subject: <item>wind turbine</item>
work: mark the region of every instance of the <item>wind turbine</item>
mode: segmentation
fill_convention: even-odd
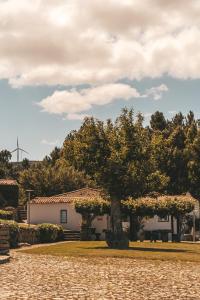
[[[19,147],[18,136],[17,139],[17,148],[10,152],[12,153],[17,152],[17,161],[19,164],[20,150],[22,155],[22,152],[29,154],[28,152],[23,149]]]

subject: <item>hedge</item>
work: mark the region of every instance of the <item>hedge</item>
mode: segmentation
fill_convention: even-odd
[[[0,210],[0,219],[11,220],[13,219],[13,212],[12,211]]]
[[[64,234],[64,232],[62,226],[46,223],[38,225],[37,230],[38,228],[39,241],[42,243],[54,242],[58,241],[63,240]]]
[[[9,227],[9,232],[10,236],[9,241],[11,249],[12,248],[16,248],[23,237],[27,237],[28,236],[27,240],[23,240],[20,242],[33,243],[35,242],[40,243],[44,243],[60,241],[64,239],[64,232],[62,227],[58,225],[50,224],[41,224],[37,226],[31,226],[29,227],[26,225],[23,226],[14,221],[0,219],[0,224],[7,224]]]
[[[9,241],[11,249],[12,248],[14,248],[18,246],[19,238],[19,233],[20,231],[18,223],[14,221],[4,220],[0,219],[0,223],[3,224],[7,224],[9,227],[9,232],[10,236]]]

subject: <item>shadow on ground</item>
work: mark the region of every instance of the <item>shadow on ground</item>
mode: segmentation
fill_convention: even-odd
[[[181,249],[172,249],[158,248],[154,248],[138,247],[130,247],[127,249],[124,250],[127,251],[132,251],[134,250],[148,252],[158,252],[175,253],[179,253],[192,252],[187,250]],[[88,247],[83,249],[94,250],[119,250],[117,249],[113,249],[105,247]],[[123,249],[122,251],[124,251]]]

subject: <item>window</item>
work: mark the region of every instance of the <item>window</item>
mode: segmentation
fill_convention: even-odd
[[[61,210],[60,213],[60,223],[67,223],[67,210]]]
[[[160,217],[158,217],[158,222],[169,222],[169,216],[168,215],[162,218]]]

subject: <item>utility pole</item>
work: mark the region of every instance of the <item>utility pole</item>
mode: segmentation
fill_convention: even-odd
[[[193,212],[193,242],[195,242],[196,231],[195,228],[195,216],[196,218],[195,213],[195,209]]]
[[[28,221],[27,219],[28,223],[29,228],[30,226],[30,207],[31,193],[34,191],[32,190],[26,190],[27,194],[28,194],[27,209],[27,217]]]

